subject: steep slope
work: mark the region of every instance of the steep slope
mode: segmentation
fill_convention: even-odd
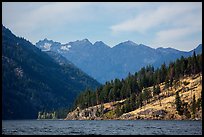
[[[122,80],[116,79],[112,81],[108,81],[103,85],[94,91],[86,90],[77,97],[73,106],[73,112],[68,113],[67,119],[142,119],[140,118],[149,119],[202,119],[202,110],[201,112],[202,106],[202,54],[196,55],[194,51],[192,56],[186,58],[182,57],[171,63],[167,66],[163,63],[159,68],[155,70],[153,66],[148,66],[144,67],[139,71],[134,74],[129,74],[126,78]]]
[[[90,88],[94,89],[100,85],[98,82],[83,72],[75,66],[70,62],[65,59],[58,58],[62,62],[61,64],[57,58],[53,59],[56,55],[53,55],[53,58],[48,55],[37,48],[28,41],[22,38],[16,37],[11,31],[7,29],[2,25],[2,91],[2,119],[36,119],[38,111],[47,110],[54,110],[60,108],[67,108],[71,106],[75,97],[83,90]]]
[[[190,119],[183,115],[179,115],[177,111],[176,110],[175,99],[176,93],[178,90],[182,101],[186,103],[188,103],[189,110],[190,110],[192,102],[193,95],[195,94],[195,96],[196,102],[200,97],[201,99],[202,85],[202,74],[196,74],[198,75],[188,76],[180,79],[177,84],[173,85],[173,87],[171,88],[166,89],[164,88],[165,84],[163,83],[160,84],[161,93],[158,95],[163,98],[159,100],[156,96],[150,100],[150,102],[142,107],[133,111],[124,114],[119,118],[138,119],[179,119],[177,120],[186,119]],[[202,110],[198,112],[197,111],[196,118],[198,119],[202,119]],[[149,88],[152,92],[153,87],[149,87]],[[158,112],[163,112],[162,111],[166,113],[160,113]],[[158,114],[154,113],[157,112]]]
[[[194,50],[187,52],[181,51],[171,48],[159,48],[155,49],[145,45],[141,44],[137,44],[131,41],[126,41],[119,44],[111,48],[105,44],[101,41],[97,42],[93,44],[87,39],[74,41],[75,42],[70,42],[66,44],[60,44],[59,42],[55,42],[51,40],[44,39],[36,43],[36,46],[44,51],[44,50],[48,50],[53,51],[59,53],[71,61],[78,67],[91,76],[98,80],[99,82],[104,83],[113,79],[117,78],[121,79],[126,77],[129,72],[133,73],[137,71],[141,68],[150,64],[154,66],[154,67],[158,67],[165,62],[167,65],[172,61],[174,61],[182,56],[186,57],[191,56]],[[202,44],[200,44],[195,50],[197,54],[202,53]]]
[[[78,107],[73,111],[68,113],[66,119],[67,120],[91,120],[112,119],[128,120],[145,119],[152,119],[177,120],[192,119],[192,117],[187,117],[184,115],[179,115],[177,111],[176,110],[175,99],[175,95],[176,91],[179,91],[179,94],[183,103],[187,103],[189,105],[187,106],[190,110],[192,102],[193,94],[195,94],[195,96],[196,102],[200,97],[201,99],[202,85],[202,74],[196,74],[198,75],[188,76],[180,79],[177,84],[175,84],[170,88],[166,89],[164,88],[165,84],[163,83],[160,84],[161,93],[157,96],[154,97],[150,99],[148,103],[144,101],[144,105],[140,108],[139,108],[127,113],[125,113],[118,117],[116,114],[117,108],[117,106],[123,106],[126,99],[123,100],[106,103],[99,105],[94,106],[83,109],[81,109]],[[195,119],[202,119],[202,109],[201,109],[197,111],[195,115]],[[153,93],[153,87],[148,87],[148,88],[151,92],[152,95]],[[99,114],[99,113],[103,113],[104,114]]]

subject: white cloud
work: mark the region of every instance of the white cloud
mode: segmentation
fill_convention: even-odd
[[[152,45],[153,44],[160,47],[170,47],[175,48],[180,50],[184,50],[185,49],[187,51],[192,50],[192,46],[196,46],[201,43],[202,43],[202,35],[201,35],[198,37],[193,38],[194,36],[195,35],[201,33],[202,29],[194,28],[190,28],[184,27],[182,28],[178,28],[166,30],[163,30],[156,33],[156,38],[152,41]]]
[[[79,20],[88,18],[86,17],[88,16],[83,16],[85,12],[83,7],[84,7],[90,3],[83,3],[63,2],[57,3],[53,2],[49,3],[35,3],[37,2],[31,3],[33,2],[24,3],[18,2],[20,3],[4,3],[3,18],[3,23],[12,28],[15,28],[15,30],[26,29],[30,30],[34,30],[38,28],[47,27],[51,26],[50,27],[54,28],[54,26],[61,25],[65,23],[78,21]],[[27,10],[26,10],[29,6],[30,8],[31,9]],[[13,23],[15,20],[15,24]],[[11,12],[8,11],[13,11]]]
[[[130,33],[134,35],[135,31],[137,35],[147,36],[151,35],[151,37],[147,43],[150,45],[154,45],[155,48],[159,46],[176,48],[182,50],[192,50],[190,47],[198,45],[202,40],[202,3],[179,3],[157,3],[157,6],[145,5],[150,8],[145,10],[140,10],[140,12],[134,17],[128,20],[126,20],[110,27],[112,34],[116,36],[121,35],[125,33]]]
[[[128,18],[127,13],[131,14],[130,10],[136,9],[146,4],[142,2],[133,2],[121,3],[109,2],[111,3],[103,2],[10,2],[3,2],[3,16],[2,20],[4,25],[5,23],[9,28],[13,28],[18,31],[24,29],[33,31],[39,28],[43,28],[43,26],[47,28],[51,26],[63,25],[75,22],[79,22],[99,20],[99,21],[109,19],[114,19],[118,18],[119,19],[125,17],[125,14]]]
[[[18,36],[22,36],[34,43],[40,39],[48,38],[66,43],[69,40],[74,40],[86,38],[94,40],[101,40],[112,46],[128,39],[136,42],[147,43],[152,46],[151,42],[160,45],[166,43],[173,43],[170,41],[181,43],[181,40],[195,34],[201,33],[202,27],[202,3],[200,2],[193,3],[165,2],[162,3],[158,2],[108,2],[47,2],[3,2],[2,9],[2,24],[9,28],[14,33]]]
[[[188,16],[188,14],[194,11],[194,10],[198,10],[202,11],[202,7],[201,3],[167,3],[163,4],[162,2],[155,10],[155,7],[151,8],[150,6],[150,9],[145,11],[141,10],[139,15],[138,15],[134,18],[115,25],[111,26],[111,29],[113,33],[124,32],[138,32],[143,33],[155,27],[157,27],[162,24],[170,24],[178,21],[179,22],[181,18]]]
[[[198,30],[189,28],[175,28],[177,29],[172,29],[160,31],[155,35],[157,35],[156,40],[156,41],[161,42],[165,42],[166,40],[166,42],[175,40],[180,39],[186,36],[191,35],[199,31],[200,31],[202,30]]]
[[[190,10],[183,12],[182,13],[179,18],[177,18],[174,22],[173,19],[169,28],[167,28],[158,30],[155,35],[156,36],[154,40],[153,41],[156,45],[165,46],[167,47],[167,45],[181,50],[185,49],[186,50],[192,50],[192,48],[191,48],[193,45],[196,46],[201,43],[202,43],[202,12],[200,5],[193,5]],[[199,11],[200,9],[200,12],[196,12],[194,11]],[[197,37],[194,36],[197,35]]]

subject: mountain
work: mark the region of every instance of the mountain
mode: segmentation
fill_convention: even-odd
[[[191,55],[193,55],[194,50],[196,54],[201,54],[202,52],[202,44],[199,44],[195,49],[190,51]]]
[[[162,47],[155,49],[145,45],[141,44],[137,44],[129,40],[121,43],[111,48],[105,44],[101,41],[95,42],[93,45],[87,38],[82,40],[78,40],[73,42],[69,42],[66,44],[59,44],[59,42],[54,42],[51,40],[49,41],[51,45],[49,50],[56,52],[60,54],[72,62],[78,67],[91,76],[97,80],[102,83],[117,78],[121,79],[126,77],[130,73],[134,73],[143,67],[149,64],[155,66],[153,67],[158,67],[165,62],[167,64],[173,61],[182,56],[187,57],[193,54],[193,51],[195,50],[197,55],[198,54],[202,53],[202,43],[197,48],[189,52],[181,51],[171,48],[162,48]],[[36,43],[37,47],[43,50],[47,49],[48,42],[47,38]]]
[[[10,30],[6,28],[2,24],[2,91],[2,119],[36,119],[38,115],[38,111],[52,111],[61,108],[69,108],[72,104],[75,98],[79,93],[87,88],[94,89],[101,85],[98,82],[79,69],[69,61],[61,55],[57,53],[51,53],[51,52],[47,54],[39,49],[28,41],[23,38],[16,37]],[[45,40],[47,44],[51,43],[57,45],[58,43],[51,41]],[[44,50],[48,51],[50,46],[45,46]]]

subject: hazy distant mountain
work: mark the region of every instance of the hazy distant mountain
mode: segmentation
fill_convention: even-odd
[[[47,49],[48,46],[50,43],[49,50],[59,53],[75,64],[78,67],[88,74],[93,77],[97,80],[102,83],[111,80],[115,78],[125,78],[129,73],[134,73],[142,67],[150,64],[155,67],[159,67],[164,61],[167,65],[171,61],[173,61],[178,58],[179,58],[183,55],[185,57],[192,55],[193,51],[186,52],[177,50],[172,48],[159,48],[155,49],[145,45],[141,44],[137,44],[131,41],[126,41],[119,44],[111,48],[105,44],[101,41],[97,42],[93,44],[87,39],[74,41],[75,42],[70,42],[66,44],[61,44],[58,42],[54,42],[51,40],[44,39],[36,43],[37,47],[43,50]],[[195,50],[197,54],[202,52],[202,44],[200,44]]]
[[[56,109],[61,108],[67,108],[72,105],[73,102],[78,93],[88,88],[94,89],[100,85],[98,82],[83,72],[74,65],[64,57],[58,53],[54,53],[50,52],[46,53],[37,48],[28,41],[22,38],[16,37],[11,31],[7,29],[2,25],[2,91],[2,119],[33,119],[37,118],[38,111],[46,110],[47,111]],[[44,40],[48,43],[44,45],[43,50],[48,51],[50,46],[48,46],[50,41]],[[60,44],[53,42],[52,44]]]

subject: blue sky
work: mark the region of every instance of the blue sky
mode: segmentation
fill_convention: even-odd
[[[25,38],[34,44],[38,41],[45,38],[51,39],[58,42],[65,43],[72,41],[81,40],[87,38],[93,43],[97,41],[102,41],[111,47],[125,41],[130,40],[138,44],[144,44],[153,48],[164,47],[170,47],[185,51],[193,50],[198,44],[202,43],[202,2],[165,2],[161,3],[157,2],[101,2],[50,2],[2,2],[2,24],[17,35]]]

